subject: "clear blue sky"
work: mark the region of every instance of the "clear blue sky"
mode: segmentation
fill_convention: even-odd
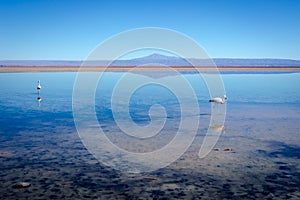
[[[225,58],[277,58],[300,59],[300,0],[196,0],[192,1],[188,0],[179,1],[173,0],[129,1],[73,0],[0,0],[0,60],[9,59],[30,59],[80,60],[86,58],[90,51],[107,38],[120,32],[130,29],[144,27],[160,27],[173,29],[189,36],[205,48],[211,57]]]

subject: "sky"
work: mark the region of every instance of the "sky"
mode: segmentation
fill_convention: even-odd
[[[0,60],[84,60],[94,48],[102,42],[121,32],[136,28],[151,27],[158,27],[171,29],[189,36],[205,49],[209,56],[215,58],[271,58],[300,59],[300,1],[296,0],[196,0],[184,0],[180,1],[172,0],[130,0],[126,1],[118,0],[103,1],[89,0],[0,0]]]

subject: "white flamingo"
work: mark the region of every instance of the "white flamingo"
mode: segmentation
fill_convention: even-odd
[[[210,100],[209,101],[209,102],[217,104],[224,104],[227,98],[225,94],[222,98],[220,97],[216,97]]]
[[[40,80],[38,82],[37,90],[40,90],[41,89]]]

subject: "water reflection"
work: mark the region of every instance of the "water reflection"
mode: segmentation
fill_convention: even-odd
[[[40,95],[40,91],[38,91],[38,95],[37,99],[38,103],[38,107],[40,107],[40,106],[42,99]]]
[[[225,134],[225,126],[223,125],[212,125],[208,127],[210,128],[208,129],[211,129],[213,131],[220,132],[218,133]]]

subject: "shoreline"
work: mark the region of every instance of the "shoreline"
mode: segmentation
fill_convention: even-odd
[[[207,71],[216,71],[216,69],[221,72],[247,71],[278,71],[278,72],[285,71],[298,72],[300,71],[300,67],[270,67],[256,66],[252,67],[228,66],[223,66],[215,68],[213,67],[196,67],[198,68],[187,66],[164,67],[146,66],[141,67],[129,66],[119,66],[105,67],[101,66],[97,67],[91,66],[86,67],[74,66],[0,66],[0,73],[28,72],[103,72],[107,71],[108,72],[116,72],[139,71],[171,71],[176,70],[174,71],[191,72],[196,71],[196,69],[204,72]]]

